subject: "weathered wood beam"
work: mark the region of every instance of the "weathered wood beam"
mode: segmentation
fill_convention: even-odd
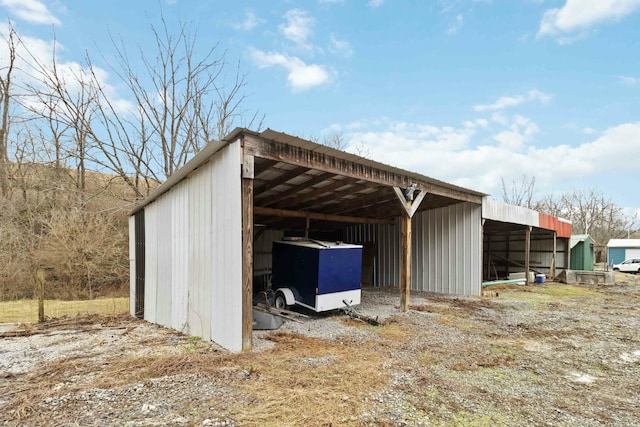
[[[264,192],[286,183],[286,182],[303,174],[310,169],[302,167],[298,167],[291,170],[280,170],[282,173],[282,175],[278,177],[268,181],[264,181],[264,183],[258,187],[256,185],[255,192]]]
[[[550,273],[551,279],[555,278],[556,274],[556,266],[557,246],[557,233],[555,230],[553,233],[553,249],[552,262],[550,270]]]
[[[243,171],[243,176],[241,181],[242,197],[241,205],[242,213],[242,288],[242,351],[252,351],[252,346],[253,321],[252,316],[253,278],[253,219],[254,215],[253,208],[253,179],[254,175],[253,158],[248,156],[244,156]],[[250,168],[245,166],[250,164]]]
[[[260,203],[264,206],[271,206],[283,200],[295,197],[298,193],[319,183],[325,181],[329,180],[336,175],[333,175],[322,172],[320,175],[307,175],[312,177],[308,180],[294,186],[288,191],[284,191],[277,195],[271,195],[267,197],[265,195],[266,200]],[[256,194],[256,198],[261,198],[261,194]]]
[[[419,207],[425,197],[427,193],[425,191],[421,191],[416,198],[412,201],[407,201],[404,194],[403,190],[397,187],[392,187],[399,201],[409,217],[412,218],[415,213]]]
[[[306,193],[298,194],[294,197],[288,199],[282,203],[278,203],[277,207],[285,209],[293,206],[297,206],[304,203],[313,198],[318,197],[328,192],[332,192],[338,188],[344,187],[348,185],[353,185],[353,181],[349,179],[333,179],[333,182],[327,185],[318,188],[314,187],[312,191]]]
[[[527,285],[531,284],[530,279],[529,281],[530,261],[530,251],[531,231],[532,227],[528,226],[526,229],[525,240],[525,271],[526,283]]]
[[[305,209],[312,209],[317,206],[320,206],[330,201],[337,201],[341,203],[344,200],[350,200],[348,201],[356,200],[362,196],[366,196],[369,194],[357,194],[361,191],[374,187],[378,187],[378,184],[370,183],[364,183],[359,185],[355,184],[347,189],[337,190],[328,195],[313,200],[309,203],[305,203]],[[356,199],[344,199],[342,197],[347,195],[351,195],[356,196]]]
[[[406,312],[410,303],[411,268],[411,262],[412,224],[412,219],[407,215],[403,215],[401,218],[401,257],[402,265],[400,281],[400,290],[401,294],[400,299],[400,307],[401,311]]]
[[[325,153],[310,150],[257,136],[244,135],[245,151],[258,157],[268,159],[319,170],[357,179],[362,179],[384,185],[405,188],[412,183],[418,184],[416,189],[458,200],[481,204],[483,195],[470,193],[456,188],[452,188],[432,182],[422,180],[397,172],[372,165],[345,159]]]
[[[261,163],[257,164],[255,167],[255,176],[259,176],[259,175],[267,170],[268,170],[273,166],[279,162],[274,160],[263,159]]]
[[[358,217],[362,216],[389,217],[396,217],[400,215],[401,211],[395,204],[391,204],[388,200],[380,200],[376,199],[368,202],[364,202],[359,200],[344,200],[337,204],[326,206],[326,209],[321,209],[325,213],[339,215],[357,216]]]
[[[368,218],[327,214],[312,212],[296,211],[255,206],[254,211],[254,215],[264,215],[299,218],[307,218],[335,222],[363,224],[390,224],[394,223],[394,219]]]

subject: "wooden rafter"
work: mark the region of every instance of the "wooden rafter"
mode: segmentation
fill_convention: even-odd
[[[394,223],[395,220],[375,218],[368,218],[345,216],[335,215],[313,212],[294,211],[290,210],[269,208],[254,206],[254,215],[265,215],[300,218],[308,218],[327,221],[338,222],[361,224],[387,224]]]
[[[289,191],[284,191],[277,195],[273,195],[265,196],[265,200],[262,204],[265,206],[271,206],[277,203],[286,199],[292,198],[296,196],[301,192],[309,188],[314,188],[313,186],[324,181],[329,180],[336,175],[333,175],[325,173],[321,173],[320,175],[314,175],[308,180],[297,185],[292,187]]]
[[[266,139],[262,137],[245,135],[244,140],[245,152],[261,158],[268,159],[305,167],[357,179],[362,179],[384,185],[405,188],[412,183],[417,184],[417,189],[422,191],[464,201],[480,204],[482,200],[482,195],[469,193],[460,189],[452,188],[432,182],[417,179],[392,170],[380,168],[370,164],[364,164],[318,151],[314,151],[276,141]]]

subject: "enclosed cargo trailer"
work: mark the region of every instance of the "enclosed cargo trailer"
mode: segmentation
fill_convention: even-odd
[[[312,240],[301,241],[282,241],[273,243],[272,280],[272,286],[275,291],[275,307],[280,308],[295,305],[302,306],[318,312],[326,311],[345,307],[345,301],[350,305],[360,304],[361,291],[362,245],[347,244],[340,242],[328,242]]]

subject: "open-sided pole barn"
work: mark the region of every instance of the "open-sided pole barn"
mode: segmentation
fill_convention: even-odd
[[[483,278],[490,280],[505,277],[511,273],[522,272],[533,272],[553,277],[561,270],[569,269],[570,250],[569,241],[571,234],[571,222],[519,206],[510,205],[502,202],[485,198],[483,202]],[[528,282],[530,275],[526,275]]]
[[[222,141],[212,142],[136,207],[130,216],[131,313],[147,320],[216,342],[233,351],[252,349],[252,309],[254,261],[264,262],[269,246],[264,239],[287,232],[305,235],[339,235],[345,240],[377,243],[375,285],[399,286],[401,311],[408,308],[411,289],[476,295],[480,293],[482,252],[481,209],[483,194],[270,130],[259,133],[243,129],[236,129]],[[259,240],[262,251],[254,254],[254,246]]]

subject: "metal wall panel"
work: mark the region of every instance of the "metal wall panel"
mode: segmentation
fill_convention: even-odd
[[[156,304],[156,318],[155,322],[166,327],[171,327],[172,287],[172,274],[171,274],[173,262],[171,256],[172,239],[171,230],[172,226],[171,209],[171,199],[168,193],[166,193],[157,199],[154,203],[157,209],[156,219],[157,221],[157,281]]]
[[[188,318],[190,334],[201,337],[205,340],[211,340],[211,308],[209,303],[211,295],[211,274],[212,264],[217,261],[212,258],[211,250],[213,237],[211,229],[212,219],[211,211],[212,205],[212,160],[193,172],[188,179],[189,191],[189,273]]]
[[[373,285],[385,287],[398,287],[400,279],[400,243],[399,228],[394,225],[366,225],[365,224],[346,227],[343,239],[346,243],[365,244],[371,242],[376,244],[377,253],[374,262]]]
[[[519,206],[510,205],[506,203],[484,197],[482,204],[482,218],[497,221],[524,225],[537,226],[539,225],[539,212]]]
[[[281,241],[284,234],[284,232],[279,230],[255,230],[254,228],[256,238],[254,242],[254,274],[256,275],[271,272],[272,264],[272,246],[274,241]]]
[[[481,288],[482,239],[481,224],[481,206],[469,203],[461,203],[449,207],[421,212],[412,218],[412,289],[446,294],[479,295]],[[345,242],[362,244],[375,241],[378,250],[374,271],[374,286],[399,286],[400,278],[400,244],[399,227],[391,225],[357,225],[345,229]]]
[[[131,215],[128,219],[129,231],[129,252],[130,274],[130,300],[129,302],[130,314],[135,317],[135,297],[136,273],[135,264],[136,260],[135,253],[135,216]]]
[[[212,233],[210,240],[212,247],[210,262],[212,268],[209,272],[208,302],[211,313],[210,322],[211,339],[233,352],[242,350],[242,256],[243,249],[242,236],[241,152],[240,141],[231,143],[214,155],[211,161],[210,180],[212,187],[211,195],[213,203],[210,224]]]
[[[412,289],[446,294],[469,295],[479,295],[481,290],[482,235],[481,224],[481,206],[469,203],[460,203],[448,207],[424,211],[414,216],[412,223],[413,242],[412,249]]]
[[[158,288],[157,277],[157,269],[158,261],[157,257],[158,249],[158,243],[157,239],[158,235],[157,229],[158,225],[158,204],[154,203],[144,208],[145,234],[145,281],[144,304],[144,319],[152,323],[156,323],[156,297]]]
[[[171,310],[171,327],[184,333],[190,333],[188,326],[188,319],[189,261],[189,183],[188,179],[174,186],[169,194],[171,205],[171,284],[171,299],[172,303]]]

